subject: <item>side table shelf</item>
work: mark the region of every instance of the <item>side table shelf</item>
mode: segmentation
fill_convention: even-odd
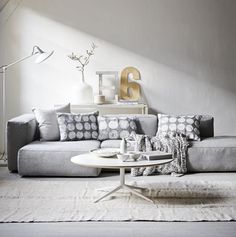
[[[148,106],[145,104],[128,104],[118,103],[116,104],[103,104],[99,105],[95,104],[73,105],[72,103],[71,107],[71,111],[74,113],[81,113],[92,112],[98,110],[100,115],[109,114],[148,114]]]

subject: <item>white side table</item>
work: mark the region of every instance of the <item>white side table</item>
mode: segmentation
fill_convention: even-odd
[[[98,111],[100,115],[111,114],[148,114],[148,107],[147,105],[142,103],[136,104],[128,104],[130,103],[125,104],[121,103],[116,103],[118,104],[103,104],[99,105],[95,104],[77,105],[71,105],[71,111],[75,113],[82,113]]]
[[[115,187],[110,191],[93,202],[95,202],[96,203],[115,192],[116,192],[121,189],[124,189],[148,201],[153,202],[153,201],[136,190],[141,190],[145,188],[143,188],[129,185],[125,183],[125,168],[131,168],[146,167],[162,165],[168,163],[172,161],[172,154],[168,153],[160,152],[160,155],[165,155],[167,159],[156,160],[150,161],[146,160],[134,162],[123,162],[119,160],[116,158],[104,158],[98,157],[93,154],[89,153],[82,154],[71,158],[71,161],[76,164],[87,167],[105,168],[110,169],[119,169],[120,171],[120,184],[116,187]]]

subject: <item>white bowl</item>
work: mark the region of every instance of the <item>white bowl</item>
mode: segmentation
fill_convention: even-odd
[[[122,161],[124,162],[128,160],[130,156],[128,155],[130,154],[117,154],[117,158]]]
[[[129,155],[130,160],[136,161],[140,156],[140,152],[132,152],[132,151],[128,153]]]

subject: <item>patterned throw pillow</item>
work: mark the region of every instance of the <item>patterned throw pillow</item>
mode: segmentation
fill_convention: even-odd
[[[192,116],[188,115],[184,116],[174,116],[163,114],[158,114],[158,133],[165,134],[163,135],[170,133],[179,133],[185,135],[188,139],[193,140],[199,141],[200,139],[200,122],[201,116],[199,115],[194,115]]]
[[[105,117],[100,116],[98,119],[99,133],[98,140],[112,140],[121,139],[127,137],[133,133],[136,133],[137,129],[135,119],[126,117]]]
[[[60,135],[60,140],[63,141],[67,141],[88,140],[96,140],[98,137],[98,131],[97,120],[98,112],[93,112],[95,113],[80,114],[60,113],[57,114],[58,121],[59,125]]]

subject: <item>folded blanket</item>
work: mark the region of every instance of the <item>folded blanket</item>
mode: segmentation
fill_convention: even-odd
[[[132,176],[149,175],[157,173],[162,174],[171,174],[175,176],[180,176],[187,172],[186,162],[187,150],[189,144],[184,136],[180,134],[175,133],[171,133],[167,135],[158,134],[158,135],[154,137],[150,137],[146,135],[132,134],[126,139],[129,141],[134,141],[134,147],[135,151],[149,151],[158,150],[166,152],[172,153],[173,161],[167,164],[152,167],[132,168],[131,173]]]

